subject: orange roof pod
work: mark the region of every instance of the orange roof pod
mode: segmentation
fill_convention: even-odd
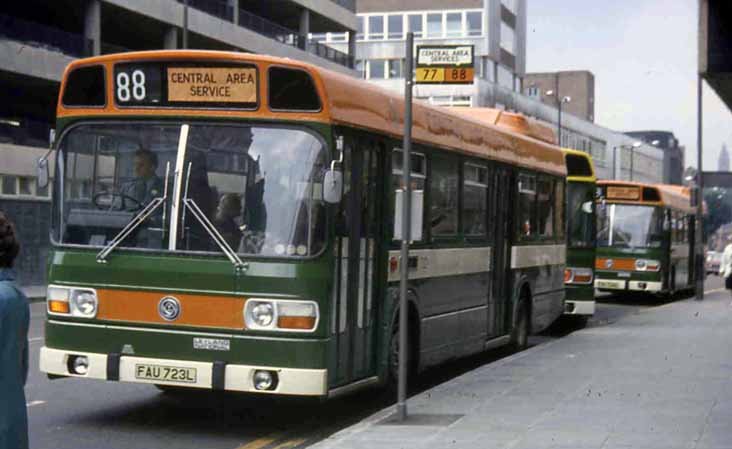
[[[597,182],[598,187],[605,187],[611,189],[616,189],[614,194],[606,194],[606,200],[612,202],[616,201],[621,202],[640,203],[660,205],[683,211],[689,214],[695,214],[697,209],[691,206],[691,200],[690,191],[688,187],[676,185],[655,184],[627,181],[601,180]],[[654,192],[658,200],[654,201],[643,199],[646,191]]]
[[[449,107],[448,109],[454,112],[469,116],[494,125],[510,130],[519,134],[525,135],[544,142],[555,145],[558,143],[554,131],[549,127],[540,123],[536,120],[519,113],[509,112],[493,108],[471,107]]]
[[[377,132],[399,139],[403,136],[404,106],[403,97],[361,80],[309,64],[284,58],[243,53],[193,50],[171,50],[124,53],[77,60],[66,69],[61,88],[63,93],[68,74],[75,68],[91,65],[103,65],[106,69],[107,102],[103,108],[67,108],[62,105],[60,95],[57,111],[58,117],[117,115],[152,115],[247,118],[314,121],[352,126]],[[111,76],[115,63],[148,60],[186,60],[249,63],[257,64],[259,71],[259,107],[255,110],[209,109],[118,107],[111,101],[114,81]],[[564,157],[558,147],[524,135],[513,130],[417,101],[413,105],[413,138],[416,143],[429,144],[468,155],[483,157],[559,175],[566,175]],[[304,70],[311,76],[322,103],[322,110],[315,112],[272,112],[268,106],[266,73],[269,66],[284,66]]]

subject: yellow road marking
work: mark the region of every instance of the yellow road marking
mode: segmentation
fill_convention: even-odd
[[[275,442],[283,437],[283,434],[279,433],[274,433],[257,439],[250,442],[246,444],[240,446],[236,449],[260,449]]]
[[[272,449],[290,449],[298,446],[302,444],[308,440],[304,438],[301,439],[296,439],[290,440],[280,444]]]

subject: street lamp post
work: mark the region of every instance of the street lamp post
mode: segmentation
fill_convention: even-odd
[[[559,146],[563,146],[562,145],[561,118],[562,104],[571,102],[571,97],[565,96],[560,98],[558,91],[552,90],[546,92],[547,96],[555,97],[558,111],[558,122],[557,126],[558,136],[558,142]]]

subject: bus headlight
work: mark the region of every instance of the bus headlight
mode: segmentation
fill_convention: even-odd
[[[656,260],[640,259],[635,260],[635,267],[636,271],[660,271],[660,262]]]
[[[95,290],[87,288],[63,287],[51,285],[47,289],[47,309],[49,314],[54,315],[67,315],[84,318],[93,318],[96,316],[98,307],[98,298]]]
[[[268,328],[274,321],[274,308],[272,303],[257,301],[251,308],[250,315],[252,323],[249,327]]]
[[[252,298],[246,302],[244,310],[245,323],[247,328],[253,330],[276,330],[302,332],[313,332],[317,326],[319,315],[318,305],[313,301],[291,300],[283,300]]]
[[[72,289],[70,297],[70,311],[72,316],[77,316],[87,318],[94,318],[96,315],[98,306],[98,302],[96,294],[93,290],[79,289]]]
[[[565,284],[591,284],[593,280],[593,270],[589,268],[581,268],[569,267],[565,269],[564,280]]]

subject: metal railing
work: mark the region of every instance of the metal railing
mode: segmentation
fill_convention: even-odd
[[[0,36],[13,40],[19,41],[31,46],[48,49],[49,50],[59,52],[72,56],[82,57],[91,55],[92,51],[92,41],[79,34],[75,34],[45,25],[28,21],[14,17],[6,16],[0,14]]]
[[[292,46],[311,53],[323,58],[350,68],[354,68],[354,58],[349,55],[317,42],[308,40],[306,36],[300,34],[296,31],[282,26],[274,22],[240,8],[237,12],[238,16],[238,25],[284,44]],[[199,10],[232,23],[234,22],[234,10],[230,5],[220,0],[188,0],[189,7]],[[349,9],[355,10],[355,0],[330,0]],[[184,0],[177,0],[180,4]]]

